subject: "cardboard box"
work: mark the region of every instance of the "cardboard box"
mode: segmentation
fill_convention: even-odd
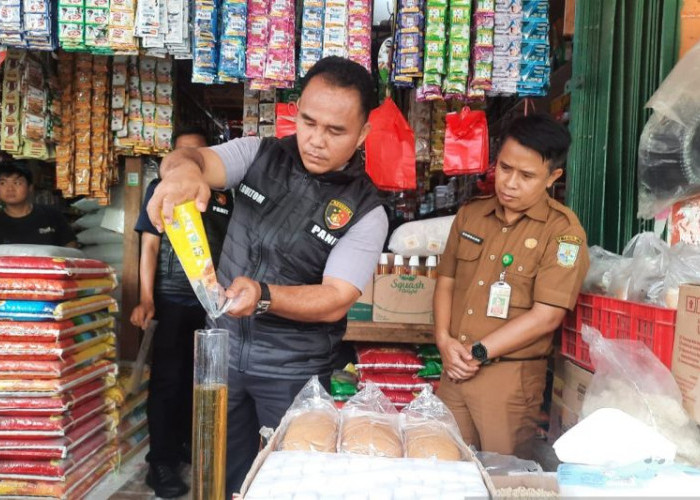
[[[552,444],[563,434],[577,424],[580,419],[580,414],[575,412],[564,404],[561,398],[553,395],[550,410],[550,417],[548,435],[548,442]]]
[[[548,436],[548,441],[552,443],[577,423],[580,419],[584,399],[592,378],[593,374],[561,356],[556,356],[555,364]]]
[[[263,450],[257,455],[242,484],[240,493],[233,495],[234,500],[240,500],[244,499],[256,476],[263,464],[266,458],[276,449],[281,438],[281,426],[279,426],[274,433]],[[496,490],[493,482],[483,465],[478,459],[472,448],[467,448],[468,456],[467,460],[475,462],[480,472],[485,485],[491,497],[495,499]],[[427,464],[431,463],[432,459],[425,459]]]
[[[371,279],[365,288],[362,294],[348,312],[348,321],[372,321],[374,279]]]
[[[570,361],[566,360],[564,364],[564,374],[562,395],[561,397],[563,404],[575,413],[580,415],[582,411],[583,401],[591,381],[593,374]]]
[[[683,396],[683,403],[686,410],[695,421],[700,424],[700,285],[680,285],[679,298],[672,363],[672,372]]]
[[[374,297],[372,319],[376,322],[388,322],[418,324],[434,324],[432,303],[436,280],[422,276],[384,274],[386,275],[376,275],[374,281]]]

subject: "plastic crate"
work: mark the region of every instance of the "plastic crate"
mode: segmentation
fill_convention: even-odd
[[[605,338],[639,340],[649,347],[665,366],[671,367],[676,316],[676,310],[659,307],[647,304],[625,301],[609,297],[589,294],[581,294],[578,299],[575,310],[568,313],[562,325],[562,342],[561,353],[588,370],[594,370],[590,357],[587,344],[583,341],[581,333],[584,324],[599,330]]]

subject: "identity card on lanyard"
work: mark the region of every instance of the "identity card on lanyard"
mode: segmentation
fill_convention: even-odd
[[[499,280],[491,285],[487,309],[487,317],[497,317],[495,318],[508,319],[509,303],[511,295],[511,286],[505,280],[507,268],[513,263],[513,256],[507,252],[502,258],[502,262],[504,269],[500,274]]]

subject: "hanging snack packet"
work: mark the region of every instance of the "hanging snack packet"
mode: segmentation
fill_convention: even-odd
[[[174,207],[172,224],[164,224],[165,231],[198,299],[211,318],[215,319],[222,315],[231,304],[225,303],[224,288],[218,284],[211,254],[201,215],[193,200]]]

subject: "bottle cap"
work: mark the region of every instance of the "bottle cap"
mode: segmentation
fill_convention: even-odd
[[[426,267],[436,267],[437,265],[437,258],[435,255],[431,255],[427,257],[426,262]]]
[[[403,256],[399,255],[395,255],[394,260],[394,266],[403,266],[404,264],[404,260]]]
[[[388,265],[389,263],[388,255],[387,253],[383,253],[380,255],[379,264],[382,265]]]
[[[418,256],[411,256],[409,260],[409,266],[420,266],[420,257]]]

